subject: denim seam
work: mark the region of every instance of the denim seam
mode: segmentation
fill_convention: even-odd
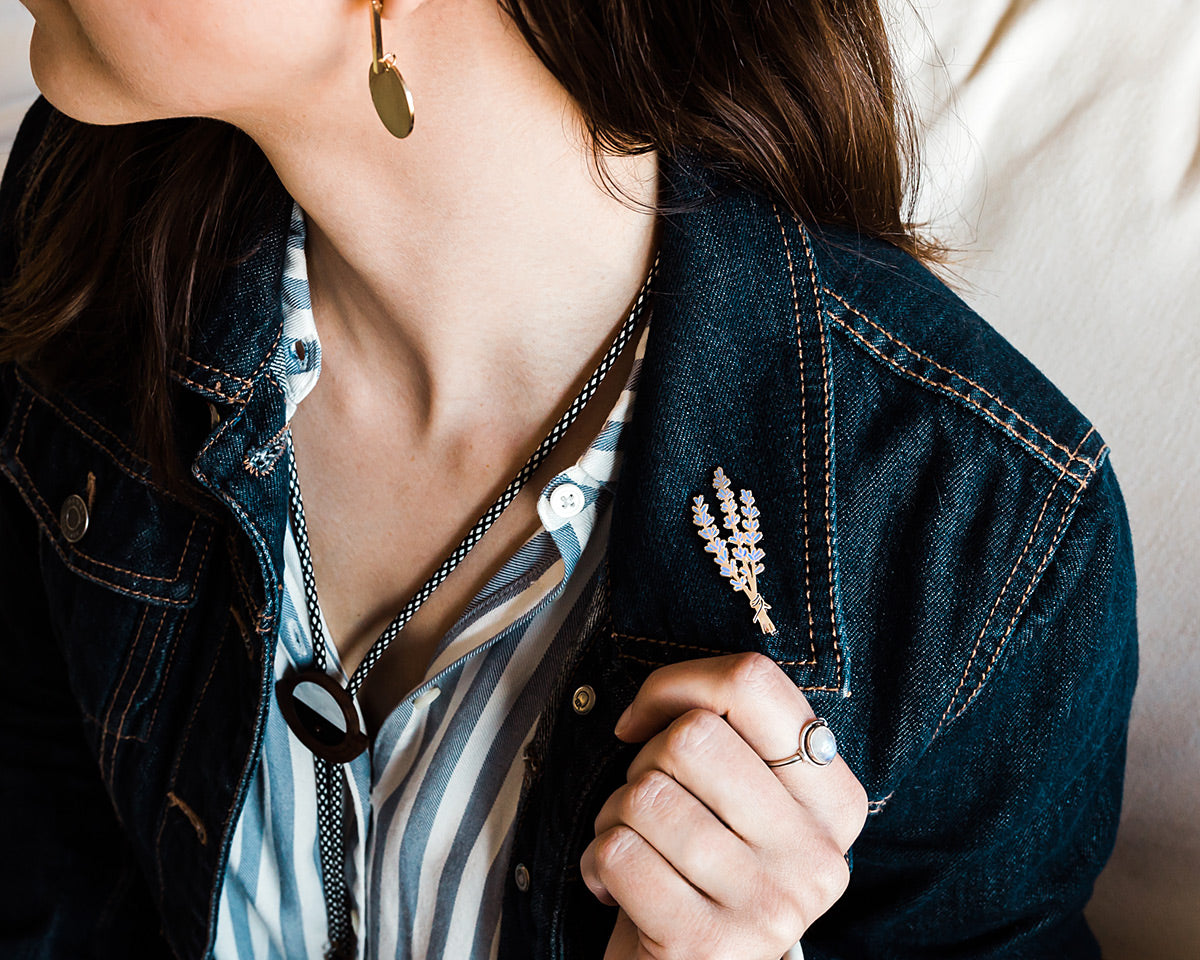
[[[17,382],[27,391],[59,415],[63,422],[82,437],[88,445],[93,446],[111,461],[115,467],[132,479],[151,488],[175,503],[183,503],[180,498],[142,473],[126,464],[119,456],[82,427],[48,397],[37,390],[18,373]],[[98,429],[112,437],[114,443],[124,450],[130,459],[146,469],[151,465],[146,462],[123,443],[116,435],[83,411],[71,404],[72,408],[83,418],[95,424]],[[25,426],[28,422],[32,407],[30,403],[17,440],[18,449],[25,437]]]
[[[1023,436],[976,400],[946,384],[942,384],[924,377],[900,364],[894,359],[889,357],[840,317],[831,313],[830,318],[852,337],[857,340],[869,351],[900,372],[934,389],[959,398],[1039,455],[1044,463],[1056,471],[1067,470],[1067,476],[1076,484],[1082,483],[1081,479],[1067,468],[1074,465],[1060,463],[1044,450],[1028,438]],[[1082,459],[1077,462],[1087,465],[1090,461]]]
[[[1010,414],[1040,437],[1059,450],[1073,459],[1078,459],[1095,470],[1096,463],[1086,458],[1078,458],[1062,443],[1057,441],[1040,429],[1014,409],[972,379],[922,353],[900,339],[853,306],[845,299],[827,287],[826,291],[847,309],[917,359],[925,362],[973,387],[1003,410]],[[1049,459],[1053,460],[1052,456],[1028,439],[1017,434],[1013,431],[1016,436],[1028,443]],[[844,321],[835,317],[838,322],[844,325]],[[997,419],[1001,425],[1008,425]]]
[[[126,657],[124,668],[116,686],[113,690],[109,699],[101,729],[100,755],[101,769],[103,771],[103,759],[108,736],[110,736],[110,723],[112,712],[118,699],[130,666],[130,658]],[[140,641],[150,609],[150,606],[144,606],[136,628],[134,638],[129,649],[134,650]]]
[[[1073,514],[1073,508],[1087,487],[1086,483],[1077,488],[1064,510],[1060,519],[1059,524],[1036,570],[1031,578],[1003,635],[998,642],[984,671],[975,688],[963,703],[952,719],[957,719],[967,708],[983,687],[1015,628],[1028,600],[1041,577],[1065,531],[1068,521]],[[1108,448],[1104,445],[1097,454],[1097,461]],[[1089,482],[1094,469],[1089,475]]]
[[[931,739],[935,739],[949,716],[966,684],[985,635],[1004,597],[1033,544],[1040,529],[1048,507],[1066,474],[1065,466],[1046,494],[1039,512],[1022,549],[999,592],[976,638],[974,645],[965,665],[959,683],[935,729]],[[1076,447],[1076,454],[1093,432],[1095,428],[1090,428]]]
[[[163,694],[169,680],[176,653],[181,645],[180,643],[173,643],[167,661],[164,667],[162,679],[155,697],[154,707],[147,726],[147,731],[152,731],[156,722],[158,712],[162,702]],[[179,626],[175,631],[176,636],[181,636],[192,608],[188,608]]]
[[[227,535],[226,545],[229,552],[230,565],[234,573],[236,584],[248,609],[252,610],[254,606],[254,600],[253,591],[243,565],[237,554],[237,541],[231,528]]]
[[[143,661],[142,669],[130,694],[126,697],[123,711],[116,728],[116,736],[119,738],[123,730],[130,706],[135,698],[147,671],[167,619],[168,610],[163,608],[149,650]],[[111,790],[115,774],[115,768],[117,748],[117,743],[113,743],[109,756],[109,771],[108,782]],[[131,647],[129,652],[131,656],[135,648]],[[119,687],[116,692],[119,697],[121,692]],[[127,658],[126,668],[130,660]]]
[[[129,734],[125,734],[117,735],[111,732],[104,730],[102,721],[86,711],[80,710],[80,717],[101,732],[102,738],[110,738],[121,741],[132,741],[144,744],[148,742],[148,737]],[[101,758],[103,754],[103,739],[100,748]]]
[[[194,365],[229,379],[236,381],[246,387],[252,383],[252,379],[244,378],[233,374],[227,371],[199,361],[187,354],[182,354],[184,360]]]
[[[126,707],[118,724],[117,733],[119,739],[122,735],[129,708],[140,690],[158,644],[160,635],[165,624],[167,612],[164,608],[163,614],[148,652],[138,679],[126,702]],[[173,661],[175,652],[178,648],[178,644],[173,644],[155,698],[155,705],[147,725],[147,733],[152,732],[161,701],[161,696],[169,667]],[[183,632],[194,608],[186,608],[182,613],[179,622],[168,636],[178,636]],[[110,756],[110,784],[115,774],[115,744]]]
[[[217,858],[217,870],[207,909],[206,955],[214,938],[221,874],[228,862],[228,828],[235,811],[242,808],[252,769],[259,758],[266,712],[259,706],[249,752],[238,781],[232,806],[228,809],[221,830],[221,842]],[[223,491],[214,488],[209,477],[199,469],[198,461],[226,431],[243,417],[256,387],[246,399],[246,405],[238,414],[223,421],[193,461],[192,472],[197,478],[217,494],[249,533],[260,555],[258,559],[267,578],[276,582],[276,598],[282,594],[283,580],[279,577],[262,531],[236,500]],[[266,590],[263,606],[257,618],[256,631],[265,636],[274,630],[275,615],[267,616],[272,602],[271,594]],[[159,828],[156,843],[159,872],[160,899],[165,892],[161,861],[161,840],[166,821],[165,810]],[[268,696],[271,656],[264,656],[260,679],[260,695]],[[182,745],[172,768],[171,780],[174,785],[183,753]],[[222,634],[214,660],[214,667],[225,640]],[[187,727],[189,731],[195,717],[195,709]],[[282,325],[276,337],[276,345],[282,336]],[[205,684],[205,692],[212,677],[211,672]]]
[[[895,789],[887,794],[875,800],[868,801],[868,815],[878,814],[886,805],[895,794]]]
[[[283,335],[283,324],[279,323],[274,340],[268,348],[258,366],[245,378],[233,374],[198,361],[184,353],[184,359],[200,367],[236,381],[243,385],[236,395],[239,399],[248,389],[252,394],[259,375],[270,362]],[[249,396],[246,396],[245,402],[249,402]]]
[[[621,659],[630,661],[652,667],[659,667],[665,665],[660,661],[656,661],[646,658],[639,657],[618,650],[617,656]]]
[[[645,642],[682,649],[717,655],[728,653],[728,651],[705,647],[697,645],[680,643],[675,641],[661,640],[649,637],[628,634],[612,631],[611,634],[612,638]]]
[[[168,807],[173,806],[178,807],[189,821],[196,833],[201,845],[207,845],[207,831],[203,823],[192,807],[171,790],[167,794]]]
[[[170,775],[170,785],[166,795],[168,805],[163,812],[156,835],[155,852],[158,878],[159,901],[161,905],[165,895],[164,870],[162,860],[161,842],[167,822],[167,814],[172,806],[178,806],[189,820],[204,845],[207,841],[207,831],[195,811],[178,797],[174,791],[181,762],[186,750],[197,714],[215,674],[225,639],[223,634],[219,639],[206,680],[197,697],[187,723],[183,732]]]
[[[867,349],[900,372],[934,389],[959,398],[1039,455],[1046,464],[1056,471],[1067,471],[1067,475],[1077,484],[1082,482],[1078,476],[1066,469],[1070,464],[1065,465],[1060,463],[1031,440],[1023,436],[976,400],[946,384],[942,384],[924,377],[914,371],[910,370],[882,352],[843,319],[831,313],[830,318]]]
[[[99,440],[74,423],[73,418],[35,387],[18,372],[14,375],[18,383],[30,393],[57,413],[65,421],[72,426],[88,441],[106,453],[120,466],[120,459]],[[118,437],[87,413],[63,398],[63,405],[69,405],[76,414],[86,420],[102,433],[106,435],[135,463],[144,468],[149,469],[149,463],[137,454]],[[125,468],[135,478],[152,486],[156,486],[144,475]]]
[[[834,586],[835,580],[833,562],[833,522],[831,460],[832,436],[830,423],[831,393],[825,326],[814,259],[808,237],[799,219],[794,219],[803,242],[808,263],[820,343],[824,395],[825,476],[825,526],[830,602],[830,626],[836,663],[837,684],[840,689],[844,681],[842,655],[838,634]],[[786,244],[786,232],[784,238]]]
[[[88,572],[75,565],[62,549],[55,542],[51,534],[48,539],[57,554],[67,568],[84,579],[120,594],[147,601],[159,605],[166,605],[176,607],[187,607],[194,598],[194,589],[183,599],[164,597],[131,588]],[[50,535],[49,527],[39,521],[40,526]],[[26,500],[27,504],[33,509],[33,504]]]
[[[229,610],[230,614],[239,633],[239,635],[248,657],[253,661],[253,648],[250,638],[252,635],[245,623],[241,615],[237,611],[235,598],[230,604]]]
[[[698,652],[714,656],[729,655],[732,651],[687,644],[644,636],[631,635],[613,631],[610,636],[614,639],[631,640]],[[664,666],[663,662],[640,658],[620,650],[618,654],[621,658],[654,666]],[[840,686],[825,686],[807,685],[798,687],[798,689],[815,691],[834,692],[841,690]],[[774,660],[779,666],[812,666],[811,661],[788,661]]]
[[[115,565],[95,558],[76,547],[70,548],[73,554],[99,567],[148,581],[172,584],[179,582],[184,567],[199,518],[194,516],[176,569],[170,577],[158,576]],[[31,487],[32,491],[49,515],[53,517],[53,512],[37,490]],[[18,456],[17,461],[28,474],[26,466]],[[203,552],[207,553],[207,543]]]
[[[204,384],[189,378],[178,371],[172,371],[171,376],[176,380],[189,386],[194,387],[200,392],[214,396],[228,403],[235,405],[245,404],[245,400],[239,396],[232,396],[215,387]]]
[[[193,519],[175,571],[171,576],[167,577],[153,575],[118,566],[95,558],[77,547],[71,547],[72,554],[100,567],[118,573],[122,573],[139,579],[167,584],[173,584],[179,582],[199,518],[198,516]],[[51,517],[55,514],[35,486],[31,482],[30,490],[41,505],[47,516]],[[27,466],[15,451],[14,459],[22,468],[26,475],[30,475]]]
[[[31,384],[18,372],[14,376],[22,388],[59,415],[63,423],[67,424],[89,444],[105,455],[112,464],[132,479],[154,490],[168,500],[195,509],[194,504],[185,501],[165,487],[156,482],[145,473],[131,467],[109,447],[79,425],[73,417]],[[115,434],[85,412],[64,398],[63,403],[81,417],[94,425],[100,431],[112,439],[113,443],[126,453],[130,459],[140,467],[149,470],[150,464],[137,454]],[[17,443],[18,447],[22,444],[25,430],[24,421]],[[26,413],[26,423],[30,411]]]
[[[773,202],[772,207],[781,234],[788,270],[794,316],[794,325],[799,365],[800,382],[801,450],[801,475],[805,576],[805,593],[811,663],[815,665],[819,659],[816,650],[810,555],[810,515],[808,469],[807,396],[805,366],[798,291],[793,260],[784,225],[777,206]]]
[[[167,584],[173,584],[179,582],[199,518],[198,516],[193,519],[175,571],[171,576],[159,576],[141,572],[96,559],[77,547],[72,546],[71,551],[74,555],[100,567],[118,573],[126,574],[139,579]],[[47,516],[54,516],[53,511],[37,489],[31,484],[29,488],[43,508]],[[13,456],[16,461],[29,476],[29,470],[19,456]]]

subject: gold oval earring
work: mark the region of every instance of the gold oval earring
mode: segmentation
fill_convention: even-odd
[[[414,123],[414,111],[412,94],[395,64],[395,56],[392,52],[384,55],[382,51],[381,26],[382,0],[371,0],[373,59],[370,69],[369,82],[373,102],[377,113],[386,128],[397,138],[405,138],[411,133]]]

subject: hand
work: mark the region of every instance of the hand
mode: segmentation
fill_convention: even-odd
[[[866,793],[840,756],[823,768],[804,761],[769,769],[763,759],[781,759],[796,752],[801,725],[814,715],[805,697],[771,659],[758,654],[739,654],[667,665],[651,673],[616,727],[617,736],[629,742],[647,742],[629,768],[626,785],[614,792],[595,819],[596,837],[582,854],[581,867],[585,883],[602,902],[621,907],[604,960],[704,960],[778,960],[843,893],[850,879],[844,855],[861,830],[867,815]]]

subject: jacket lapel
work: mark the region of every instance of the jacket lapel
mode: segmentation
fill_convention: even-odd
[[[614,638],[629,657],[651,663],[757,649],[772,656],[806,691],[849,694],[849,665],[841,638],[836,555],[833,426],[829,332],[819,309],[820,286],[806,235],[793,217],[759,197],[732,187],[686,162],[666,178],[677,188],[676,210],[664,224],[659,275],[646,351],[615,504],[610,549]],[[764,571],[757,578],[778,633],[763,635],[745,594],[735,591],[706,550],[690,511],[693,498],[703,493],[724,536],[712,480],[716,467],[722,467],[736,493],[750,488],[760,511]]]

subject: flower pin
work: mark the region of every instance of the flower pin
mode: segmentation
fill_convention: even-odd
[[[730,487],[730,481],[720,466],[714,472],[713,485],[721,504],[722,524],[732,535],[727,539],[721,537],[704,496],[695,496],[692,505],[693,520],[706,544],[705,551],[713,554],[723,576],[729,580],[733,589],[745,593],[754,612],[753,621],[757,623],[764,634],[776,634],[776,628],[766,612],[771,608],[757,589],[757,575],[763,572],[764,551],[757,546],[762,539],[757,508],[751,490],[740,490],[740,508]]]

